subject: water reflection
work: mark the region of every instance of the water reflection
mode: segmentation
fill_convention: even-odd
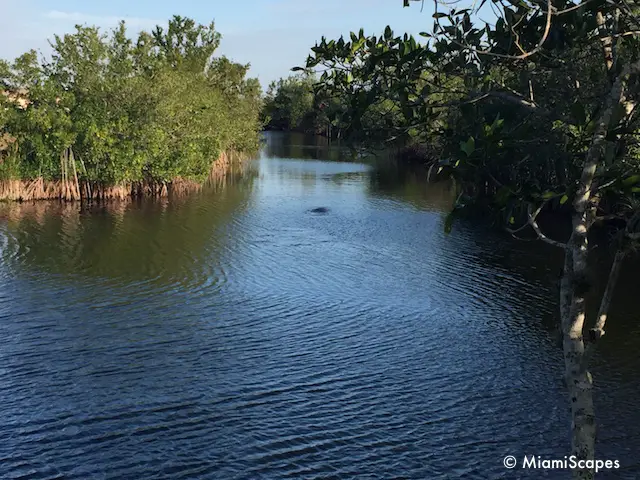
[[[337,141],[331,140],[325,137],[300,133],[270,132],[264,136],[263,141],[264,146],[263,155],[268,158],[302,159],[309,160],[338,161],[352,161],[359,158],[358,153]]]
[[[27,269],[42,271],[62,275],[80,274],[89,276],[108,278],[118,277],[124,280],[159,279],[167,280],[186,275],[213,260],[208,256],[224,248],[223,244],[232,240],[223,231],[225,224],[248,207],[253,178],[249,175],[246,180],[225,185],[210,186],[205,192],[166,199],[149,199],[132,202],[113,202],[88,208],[73,204],[61,204],[57,202],[13,203],[0,205],[0,219],[7,225],[2,254],[4,263],[18,274]],[[213,272],[199,272],[197,276],[206,277]]]

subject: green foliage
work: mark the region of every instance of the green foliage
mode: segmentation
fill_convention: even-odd
[[[0,130],[16,138],[18,175],[22,179],[44,178],[51,180],[60,178],[60,154],[70,146],[79,162],[78,169],[81,179],[112,184],[140,181],[167,182],[179,177],[199,181],[208,174],[212,163],[225,150],[251,151],[257,147],[261,90],[257,80],[246,78],[248,66],[237,64],[224,57],[212,58],[221,38],[212,25],[202,26],[189,19],[173,17],[166,31],[158,26],[151,34],[143,31],[134,42],[128,36],[124,22],[107,35],[96,28],[78,26],[73,34],[53,37],[51,59],[39,59],[34,51],[24,54],[12,63],[0,62],[0,86],[4,92],[23,92],[29,103],[25,109],[4,94],[0,111]]]
[[[346,39],[329,40],[323,37],[312,49],[303,69],[323,71],[314,91],[327,97],[341,99],[346,108],[338,111],[336,121],[342,125],[345,138],[367,142],[374,138],[388,142],[427,143],[439,152],[440,159],[431,171],[453,176],[469,202],[487,206],[508,222],[512,212],[525,206],[569,207],[569,199],[574,197],[585,160],[614,78],[640,56],[640,44],[636,34],[619,34],[636,31],[633,16],[602,1],[588,2],[576,9],[572,3],[554,2],[553,8],[568,10],[549,19],[537,3],[526,1],[512,2],[493,26],[477,20],[473,10],[463,9],[435,13],[433,31],[420,34],[425,40],[419,42],[410,35],[397,35],[388,26],[379,37],[353,33]],[[596,180],[602,212],[638,203],[628,179],[640,174],[640,115],[620,103],[609,123]],[[616,34],[615,61],[608,72],[603,55],[602,37],[606,31]],[[633,100],[640,98],[637,74],[629,80]],[[597,14],[603,14],[605,26],[598,26]],[[622,215],[629,217],[633,208]]]
[[[279,80],[270,84],[266,94],[262,115],[267,128],[278,130],[296,130],[311,131],[315,130],[314,120],[313,116],[315,99],[313,89],[316,78],[302,74]]]
[[[475,150],[475,140],[473,137],[469,137],[469,138],[466,142],[462,142],[460,143],[460,147],[461,151],[465,153],[467,157],[471,157],[473,154]]]
[[[262,113],[263,124],[269,129],[299,131],[327,135],[352,142],[374,146],[390,131],[406,128],[407,124],[397,103],[391,100],[383,99],[358,113],[358,129],[353,126],[353,110],[359,99],[353,97],[349,91],[331,92],[318,87],[318,78],[305,72],[273,83],[269,87],[264,101]],[[347,83],[354,82],[354,77],[350,74],[343,79]],[[296,66],[293,71],[306,71]],[[364,37],[356,45],[364,42]]]

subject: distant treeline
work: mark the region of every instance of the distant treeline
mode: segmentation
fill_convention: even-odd
[[[0,61],[0,197],[17,199],[95,197],[166,192],[174,184],[200,183],[207,178],[216,162],[230,152],[246,153],[257,149],[260,124],[261,87],[257,79],[246,79],[248,65],[235,63],[224,57],[213,57],[221,38],[212,25],[199,25],[189,18],[173,17],[166,28],[157,27],[151,32],[141,32],[135,41],[128,36],[124,22],[109,34],[102,33],[98,28],[78,26],[73,34],[53,37],[51,57],[40,59],[35,51],[27,52],[12,62]]]
[[[402,158],[408,157],[412,162],[417,153],[421,162],[428,157],[423,146],[418,146],[408,137],[398,137],[397,142],[387,142],[391,133],[406,127],[407,122],[397,101],[390,100],[380,102],[363,112],[358,118],[357,127],[353,121],[354,104],[360,100],[347,90],[343,92],[335,91],[329,92],[324,88],[323,79],[316,77],[313,73],[305,72],[281,79],[270,84],[263,101],[262,122],[267,130],[292,131],[321,135],[334,139],[342,140],[352,145],[356,144],[369,148],[412,145],[408,148],[402,148]]]
[[[330,117],[331,111],[336,105],[326,105],[314,93],[314,85],[317,81],[314,76],[304,75],[297,75],[275,81],[270,84],[264,99],[262,114],[262,122],[267,130],[292,131],[325,135],[329,133]]]

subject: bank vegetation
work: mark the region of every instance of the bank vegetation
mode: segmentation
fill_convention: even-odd
[[[246,77],[249,66],[236,63],[225,57],[213,57],[221,39],[213,24],[200,25],[190,19],[176,16],[164,27],[159,26],[132,39],[124,22],[108,34],[95,27],[78,26],[74,33],[55,37],[51,42],[52,54],[42,58],[33,50],[10,62],[0,62],[0,199],[17,200],[53,199],[82,200],[164,195],[196,188],[210,176],[219,176],[227,167],[231,158],[251,154],[258,146],[261,89],[258,80]]]

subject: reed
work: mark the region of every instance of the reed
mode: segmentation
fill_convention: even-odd
[[[41,176],[34,179],[24,180],[10,178],[0,180],[0,201],[14,201],[23,202],[41,200],[58,200],[63,202],[124,200],[134,198],[152,197],[159,198],[175,195],[184,195],[196,192],[202,188],[204,183],[215,183],[225,178],[240,166],[246,160],[247,156],[232,152],[224,152],[212,163],[208,177],[204,182],[181,177],[177,177],[168,182],[148,180],[111,185],[106,183],[85,180],[79,174],[72,148],[67,148],[60,157],[60,180],[46,180]]]

